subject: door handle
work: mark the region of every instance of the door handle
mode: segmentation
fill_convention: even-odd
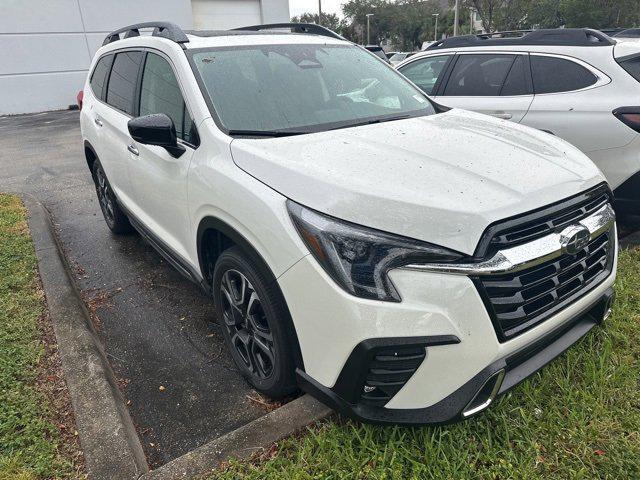
[[[494,112],[496,113],[491,113],[490,115],[500,119],[510,120],[513,116],[512,114],[504,112]]]
[[[102,127],[103,125],[102,121],[98,118],[96,118],[95,117],[94,122],[97,126]]]
[[[127,146],[128,151],[133,154],[137,156],[139,155],[139,152],[137,148],[132,144],[131,144]]]

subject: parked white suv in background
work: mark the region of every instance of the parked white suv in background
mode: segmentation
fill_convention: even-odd
[[[486,35],[455,37],[436,42],[425,51],[398,65],[397,69],[439,103],[451,107],[468,109],[526,125],[557,135],[582,150],[600,167],[614,191],[617,209],[621,212],[640,214],[640,42],[635,40],[611,38],[598,31],[586,29],[552,29],[527,32],[509,32]]]
[[[322,27],[306,25],[255,26],[236,31],[186,33],[168,22],[130,26],[110,34],[96,55],[82,95],[81,122],[84,147],[106,223],[116,234],[134,227],[180,271],[212,295],[225,340],[240,371],[257,390],[277,398],[302,387],[341,412],[370,422],[415,424],[449,422],[486,409],[493,399],[542,367],[607,317],[612,303],[617,251],[616,229],[610,191],[601,173],[585,155],[564,141],[536,130],[465,111],[442,109],[380,59]],[[156,26],[152,35],[139,36],[141,27]]]

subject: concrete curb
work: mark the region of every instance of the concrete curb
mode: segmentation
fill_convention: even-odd
[[[63,369],[72,402],[80,443],[85,456],[87,472],[91,479],[135,479],[149,470],[137,433],[116,383],[115,377],[98,340],[85,305],[80,296],[67,262],[54,231],[50,215],[43,205],[25,194],[23,198],[29,212],[29,225],[35,248],[40,275],[57,341]]]
[[[230,458],[243,459],[249,458],[254,453],[298,431],[311,423],[327,417],[332,413],[331,409],[308,395],[305,395],[253,421],[246,425],[200,447],[142,476],[140,480],[167,480],[191,478],[200,476],[216,469],[220,463]]]

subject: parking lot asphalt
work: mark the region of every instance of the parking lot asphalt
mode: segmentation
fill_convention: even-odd
[[[240,377],[223,343],[222,335],[215,320],[212,303],[195,285],[184,279],[137,235],[121,237],[112,235],[104,223],[83,153],[77,111],[63,111],[0,118],[0,191],[32,194],[53,214],[57,230],[97,329],[139,434],[150,466],[156,467],[265,414],[266,410],[259,397]]]

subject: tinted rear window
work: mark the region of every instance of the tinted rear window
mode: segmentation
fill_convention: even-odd
[[[143,57],[143,53],[139,51],[129,51],[116,54],[107,89],[106,102],[118,109],[130,115],[133,115],[133,102],[137,81],[138,70]]]
[[[637,80],[640,81],[640,56],[637,57],[621,61],[619,63],[625,70]]]
[[[104,93],[103,88],[105,84],[106,78],[113,59],[113,55],[107,55],[101,58],[100,58],[95,67],[90,81],[91,88],[95,96],[104,101]]]
[[[564,92],[578,90],[592,85],[597,82],[597,77],[584,67],[570,60],[554,57],[531,55],[531,64],[534,88],[536,94]]]

